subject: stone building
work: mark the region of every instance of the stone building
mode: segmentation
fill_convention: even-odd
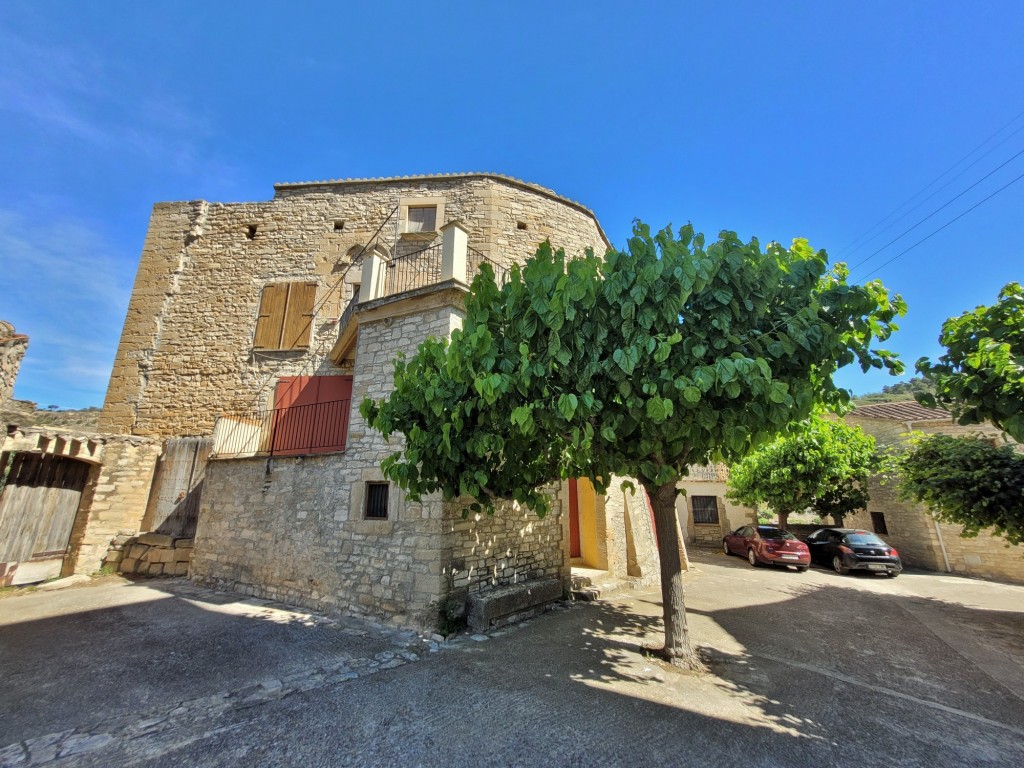
[[[883,484],[879,478],[872,478],[868,488],[870,499],[867,509],[847,518],[844,525],[874,530],[899,550],[902,559],[909,565],[945,572],[1024,583],[1024,546],[1007,546],[1006,541],[982,531],[974,538],[961,538],[962,527],[935,521],[923,506],[901,500],[896,484]],[[923,407],[915,402],[898,402],[858,406],[843,419],[849,424],[858,426],[874,438],[880,448],[905,441],[912,432],[958,436],[980,436],[1003,443],[1002,433],[990,424],[958,426],[945,411]]]
[[[16,378],[28,346],[28,336],[16,333],[13,325],[0,319],[0,411],[13,399],[13,391]]]
[[[689,467],[689,475],[680,482],[679,487],[686,493],[677,498],[676,507],[681,529],[687,542],[703,547],[721,548],[723,536],[744,525],[757,524],[757,511],[727,498],[728,482],[728,466],[718,463],[713,465]]]
[[[647,499],[618,492],[599,499],[571,481],[550,488],[555,510],[543,519],[510,504],[493,517],[462,518],[463,505],[430,498],[411,503],[381,476],[379,462],[401,445],[369,429],[357,410],[364,397],[380,398],[390,391],[393,358],[411,354],[426,336],[446,337],[461,324],[468,283],[480,264],[488,263],[499,278],[513,262],[523,262],[545,238],[571,254],[609,246],[600,224],[587,208],[536,185],[492,173],[278,184],[272,201],[230,204],[197,201],[155,205],[99,425],[105,433],[156,441],[162,449],[141,529],[157,535],[121,550],[124,571],[159,573],[181,568],[174,545],[196,534],[189,576],[199,582],[322,609],[355,612],[422,627],[469,610],[471,624],[487,625],[564,594],[572,562],[607,571],[624,579],[649,581],[657,571]],[[158,558],[144,551],[149,544],[163,546]]]

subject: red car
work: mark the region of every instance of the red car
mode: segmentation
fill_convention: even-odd
[[[723,537],[723,549],[726,555],[745,556],[752,566],[772,565],[793,566],[800,572],[805,572],[809,567],[811,560],[809,548],[792,534],[776,527],[747,525],[739,528]]]

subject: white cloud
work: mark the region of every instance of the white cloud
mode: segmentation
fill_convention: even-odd
[[[230,174],[234,169],[216,159],[203,156],[200,145],[213,135],[211,124],[168,93],[157,90],[151,83],[140,80],[135,72],[104,60],[99,53],[88,48],[85,42],[73,49],[41,45],[0,27],[0,111],[28,121],[62,143],[83,142],[93,149],[150,162],[186,174],[209,172],[212,166],[221,174]]]
[[[88,225],[80,221],[39,222],[12,211],[0,209],[0,281],[4,303],[0,307],[0,318],[12,321],[19,332],[30,336],[30,345],[16,388],[16,397],[64,405],[78,403],[101,404],[134,279],[134,265],[126,268],[106,242]]]

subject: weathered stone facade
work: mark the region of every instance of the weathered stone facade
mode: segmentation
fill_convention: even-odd
[[[396,209],[403,200],[442,197],[445,220],[460,220],[470,232],[470,246],[501,262],[524,261],[545,238],[570,253],[606,247],[607,241],[591,212],[542,188],[495,175],[471,174],[409,179],[276,185],[274,200],[258,203],[222,204],[199,201],[155,205],[100,423],[101,431],[159,437],[209,435],[218,414],[265,406],[271,393],[270,384],[283,375],[342,373],[326,357],[337,335],[336,321],[348,301],[348,288],[339,281],[358,246],[367,245],[382,226],[387,250],[398,253],[403,242],[389,233],[398,229]],[[315,281],[318,286],[312,339],[308,351],[255,352],[252,343],[262,287],[275,280]]]
[[[456,220],[470,248],[500,264],[524,261],[544,238],[571,253],[604,249],[608,242],[590,211],[539,187],[495,175],[471,174],[441,177],[277,185],[274,200],[264,203],[225,205],[202,202],[163,204],[155,206],[101,422],[105,430],[162,439],[213,434],[217,415],[271,407],[275,382],[288,375],[353,376],[346,443],[343,452],[316,455],[213,458],[206,468],[190,574],[195,581],[321,609],[367,615],[413,626],[431,625],[468,595],[524,583],[569,582],[566,487],[553,488],[554,508],[544,519],[508,503],[495,516],[462,517],[463,506],[433,497],[410,503],[395,486],[389,489],[387,519],[366,519],[367,484],[383,482],[379,462],[402,445],[398,438],[388,442],[368,427],[357,410],[364,397],[383,398],[392,388],[392,363],[397,353],[411,354],[427,336],[446,337],[461,324],[466,281],[432,274],[433,284],[396,295],[362,297],[350,321],[357,329],[353,348],[341,349],[338,319],[353,299],[363,263],[350,266],[365,244],[385,260],[425,245],[430,237],[403,238],[401,226],[407,205],[426,200],[437,205],[438,226]],[[317,283],[309,349],[267,352],[252,349],[263,286],[279,280]],[[626,537],[616,529],[608,558],[610,566],[651,576],[651,545],[627,552]],[[619,504],[618,527],[631,520],[653,541],[648,512],[611,499],[608,506]]]
[[[13,397],[13,390],[20,366],[26,352],[29,340],[27,336],[15,332],[14,326],[7,322],[0,320],[0,408],[4,407]]]
[[[882,515],[886,531],[877,531],[899,551],[901,557],[908,565],[972,576],[1024,583],[1024,546],[1008,546],[1005,541],[983,531],[973,538],[961,538],[962,527],[935,521],[923,506],[900,500],[898,486],[893,483],[883,484],[879,478],[872,478],[868,487],[870,501],[866,510],[846,518],[845,525],[870,530],[878,530],[871,514]],[[954,423],[948,415],[910,403],[861,406],[843,419],[849,424],[859,426],[882,447],[904,442],[913,431],[929,434],[943,434],[960,437],[976,435],[1002,441],[1000,430],[987,424],[962,427]]]

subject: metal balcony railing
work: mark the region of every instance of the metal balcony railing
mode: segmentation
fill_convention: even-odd
[[[346,447],[351,399],[341,400],[267,410],[223,414],[215,422],[213,454],[214,458],[238,458],[260,456],[293,456],[342,451]]]
[[[393,258],[386,263],[380,274],[380,280],[376,294],[379,297],[395,295],[440,282],[442,263],[442,245],[438,243]]]
[[[478,271],[481,264],[486,262],[490,265],[494,273],[496,283],[500,286],[507,280],[509,270],[508,266],[496,260],[489,257],[475,248],[467,247],[467,282],[471,283]]]

